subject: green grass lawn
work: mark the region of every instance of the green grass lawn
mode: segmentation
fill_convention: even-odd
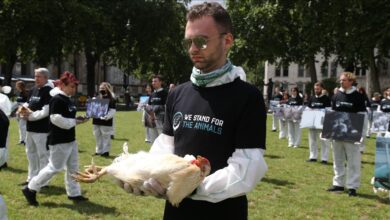
[[[267,149],[265,156],[269,169],[265,177],[249,195],[249,219],[390,219],[390,203],[386,200],[377,199],[369,182],[373,175],[375,155],[375,138],[368,138],[366,150],[363,156],[361,186],[358,192],[358,197],[352,198],[345,194],[334,194],[326,192],[327,188],[331,186],[333,174],[332,164],[326,165],[318,163],[306,163],[309,154],[308,149],[307,129],[304,129],[302,135],[302,147],[295,149],[287,147],[287,139],[279,140],[276,132],[267,132]],[[48,189],[43,189],[37,196],[40,206],[36,208],[28,206],[21,192],[21,187],[16,185],[26,180],[27,170],[27,161],[24,147],[17,145],[18,137],[17,124],[15,120],[11,120],[10,133],[9,168],[0,172],[0,192],[6,201],[9,219],[53,219],[57,220],[66,219],[162,219],[164,201],[156,198],[135,196],[126,193],[114,184],[112,179],[105,177],[93,184],[81,184],[83,194],[89,198],[89,202],[74,204],[67,199],[64,187],[64,173],[57,174],[52,180]],[[150,146],[144,143],[144,129],[141,124],[141,112],[130,111],[132,112],[118,112],[115,119],[116,131],[111,154],[116,155],[122,151],[122,143],[127,140],[129,144],[129,151],[134,152],[141,150],[148,150]],[[77,138],[79,145],[79,155],[80,167],[90,164],[95,145],[91,122],[77,126]],[[99,165],[109,165],[114,157],[108,158],[95,157],[95,163]],[[270,131],[271,119],[269,116],[268,125],[268,131]]]

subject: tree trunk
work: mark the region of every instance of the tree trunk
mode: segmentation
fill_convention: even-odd
[[[315,65],[315,59],[314,55],[310,57],[306,64],[306,73],[307,71],[310,75],[311,83],[313,84],[317,82],[318,81],[317,76]],[[314,88],[310,88],[310,90],[314,95]]]
[[[7,61],[4,66],[5,68],[5,72],[3,85],[6,85],[11,86],[12,78],[12,71],[17,59],[17,58],[16,54],[13,54],[9,56]]]
[[[371,97],[374,92],[379,92],[381,91],[380,87],[379,78],[379,70],[377,65],[375,61],[375,57],[374,50],[372,50],[372,52],[369,56],[369,72],[366,76],[366,92],[369,97]]]
[[[87,64],[87,92],[89,97],[94,97],[95,95],[95,67],[97,60],[97,55],[90,51],[85,51],[85,53]]]

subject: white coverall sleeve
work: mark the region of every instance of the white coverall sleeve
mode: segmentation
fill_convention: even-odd
[[[104,116],[104,119],[107,120],[111,119],[115,116],[116,110],[117,109],[110,108],[106,116]]]
[[[174,150],[174,138],[173,136],[169,136],[165,134],[162,133],[156,138],[149,152],[151,153],[166,154],[173,154]]]
[[[267,165],[263,157],[263,150],[257,148],[255,149],[237,149],[228,160],[228,166],[215,172],[204,179],[197,189],[196,194],[190,197],[195,200],[203,200],[215,203],[223,200],[229,198],[240,196],[251,191],[265,174],[268,169]]]
[[[46,117],[49,116],[49,105],[44,105],[41,110],[38,110],[31,113],[28,118],[28,121],[36,121]]]
[[[62,114],[52,114],[51,116],[50,114],[50,119],[51,123],[52,123],[58,127],[68,130],[76,126],[76,119],[70,118],[66,118],[61,115]]]

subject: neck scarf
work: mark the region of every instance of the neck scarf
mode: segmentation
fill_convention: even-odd
[[[191,78],[190,78],[193,84],[194,84],[201,87],[206,87],[215,80],[225,75],[225,74],[230,72],[233,68],[233,66],[229,59],[226,64],[219,69],[213,71],[209,73],[202,73],[202,71],[194,67],[193,68],[191,76]]]

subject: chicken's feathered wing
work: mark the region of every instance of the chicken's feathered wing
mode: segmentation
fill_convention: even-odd
[[[129,154],[124,150],[125,153],[115,159],[113,163],[106,167],[98,168],[93,164],[86,169],[86,171],[73,176],[77,181],[81,182],[92,183],[102,176],[108,174],[123,182],[128,184],[133,188],[144,189],[143,183],[147,180],[152,178],[158,181],[162,188],[166,189],[166,196],[173,206],[177,206],[183,199],[194,191],[204,178],[210,171],[210,165],[206,159],[199,156],[197,160],[192,156],[183,158],[172,154],[155,154],[144,152],[139,152],[135,154]],[[207,163],[202,163],[198,162],[199,158],[203,159]],[[128,144],[124,144],[124,149],[125,149]]]

